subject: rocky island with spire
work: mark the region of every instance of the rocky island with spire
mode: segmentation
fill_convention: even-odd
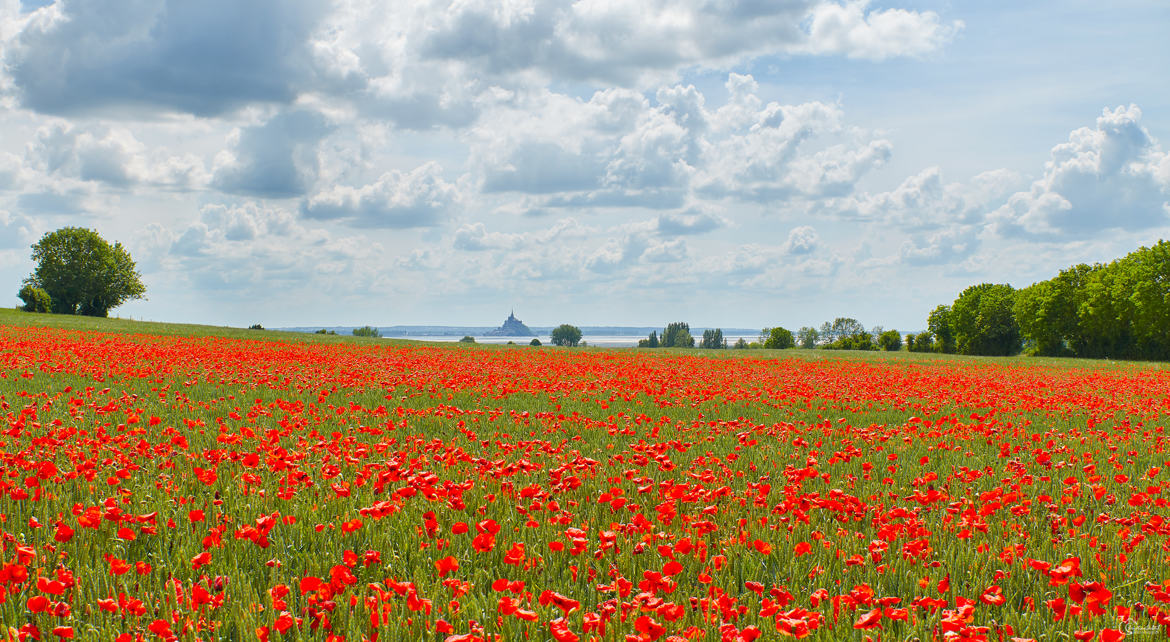
[[[523,322],[516,318],[513,310],[500,328],[487,332],[485,336],[510,337],[530,337],[537,335],[526,326]]]

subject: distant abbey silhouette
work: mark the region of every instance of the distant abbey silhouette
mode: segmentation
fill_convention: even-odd
[[[501,327],[486,333],[486,336],[529,337],[537,335],[532,331],[521,321],[514,316],[514,309]]]

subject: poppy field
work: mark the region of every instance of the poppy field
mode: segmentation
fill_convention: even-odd
[[[1170,452],[1170,371],[1142,365],[910,356],[837,356],[755,351],[732,355],[411,344],[370,341],[309,342],[123,334],[0,325],[0,632],[8,640],[419,640],[453,642],[509,640],[603,641],[904,640],[1153,640],[1170,633]]]

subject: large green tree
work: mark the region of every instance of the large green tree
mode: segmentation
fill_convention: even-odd
[[[956,349],[960,354],[977,355],[1006,356],[1019,352],[1021,345],[1021,333],[1013,312],[1015,301],[1015,291],[1010,285],[984,283],[969,287],[961,293],[951,306],[950,315],[950,326],[953,331]]]
[[[103,317],[108,316],[108,311],[129,300],[144,298],[145,287],[129,253],[120,243],[109,244],[95,231],[83,228],[66,227],[44,235],[32,248],[32,258],[37,266],[23,284],[44,290],[51,298],[53,312]]]

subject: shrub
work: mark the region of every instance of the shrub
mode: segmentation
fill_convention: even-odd
[[[381,336],[380,332],[377,328],[368,325],[356,328],[352,331],[353,336],[360,337],[364,337],[377,338]]]
[[[734,345],[734,349],[746,349],[749,347],[748,344],[743,337],[739,337]]]
[[[338,334],[335,331],[322,328],[322,329],[315,331],[314,335],[315,334],[322,335],[334,335]]]
[[[474,344],[476,341],[474,337],[469,335],[466,335],[459,340],[460,343],[470,343]]]
[[[50,312],[52,309],[52,301],[50,295],[43,289],[30,284],[26,284],[20,289],[19,296],[24,302],[23,310],[31,312]]]
[[[250,330],[264,330],[263,326],[261,324],[257,323],[250,326],[249,327]]]
[[[542,346],[542,342],[537,338],[533,338],[529,343],[530,347],[531,346],[537,347]]]

